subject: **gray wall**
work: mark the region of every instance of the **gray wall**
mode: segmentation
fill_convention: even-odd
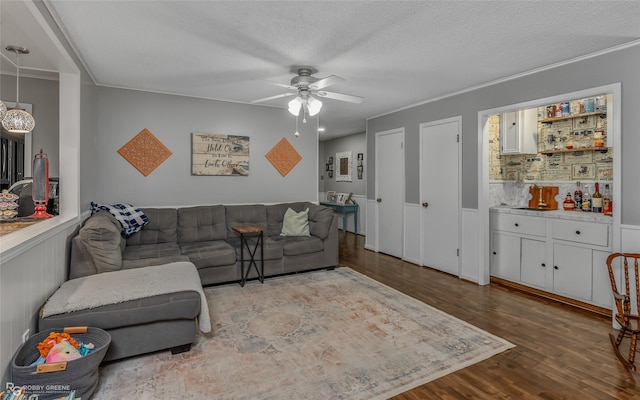
[[[615,177],[622,190],[622,224],[640,225],[640,209],[636,205],[640,192],[636,171],[640,170],[640,157],[636,156],[640,148],[640,112],[640,45],[638,45],[493,85],[376,118],[367,121],[367,172],[368,198],[373,199],[375,195],[375,133],[401,127],[405,127],[405,171],[406,203],[419,204],[419,124],[462,115],[462,208],[478,209],[478,185],[477,167],[478,163],[478,112],[494,108],[620,82],[622,86],[622,177]]]
[[[323,157],[319,160],[321,168],[321,174],[324,174],[324,191],[334,191],[342,193],[352,193],[356,195],[366,195],[366,181],[367,177],[366,168],[368,159],[366,150],[367,146],[366,133],[363,132],[321,142],[323,145]],[[336,182],[336,153],[344,152],[347,151],[352,151],[352,161],[353,165],[352,182]],[[363,174],[363,179],[357,179],[357,153],[363,153],[365,170]],[[329,157],[333,157],[334,161],[334,174],[332,178],[329,178],[325,170],[325,165]]]
[[[284,109],[265,107],[127,90],[99,87],[95,89],[96,130],[94,151],[82,160],[82,170],[92,170],[97,184],[91,193],[93,201],[105,203],[123,202],[141,206],[177,206],[207,204],[261,203],[317,200],[317,157],[318,151],[317,118],[308,119],[308,124],[300,124],[300,137],[294,137],[295,119]],[[191,176],[191,136],[192,132],[250,136],[250,172],[248,177],[226,176]],[[144,128],[152,132],[173,154],[146,178],[116,152]],[[266,153],[285,136],[303,158],[287,176],[283,178],[265,157]]]
[[[32,104],[32,112],[36,125],[32,133],[32,154],[36,154],[41,148],[49,156],[49,177],[59,177],[59,81],[29,78],[21,76],[19,98],[21,103]],[[2,100],[6,101],[15,102],[16,98],[16,77],[9,75],[1,75]],[[28,162],[32,163],[33,159]]]

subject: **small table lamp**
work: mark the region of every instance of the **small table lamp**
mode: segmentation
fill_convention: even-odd
[[[41,149],[39,153],[34,156],[33,167],[33,173],[32,196],[35,208],[35,212],[30,216],[33,218],[50,218],[54,216],[46,212],[49,198],[49,166],[47,154]]]

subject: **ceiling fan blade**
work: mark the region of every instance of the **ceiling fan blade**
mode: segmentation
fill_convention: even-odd
[[[272,100],[280,98],[289,96],[293,96],[297,94],[297,92],[295,93],[285,93],[256,100],[251,101],[251,103],[258,103]]]
[[[363,97],[351,95],[344,94],[335,92],[320,91],[315,93],[317,96],[343,101],[360,104],[364,100]]]
[[[345,81],[345,79],[335,75],[332,75],[325,78],[319,80],[309,85],[310,88],[314,90],[318,90],[338,83]]]
[[[297,91],[298,89],[297,87],[286,84],[284,84],[267,80],[262,80],[262,81],[272,85],[284,88],[291,90]]]

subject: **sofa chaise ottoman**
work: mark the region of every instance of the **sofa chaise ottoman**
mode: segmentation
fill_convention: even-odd
[[[196,336],[196,324],[205,333],[211,331],[208,308],[197,271],[191,262],[178,262],[163,265],[108,272],[70,280],[64,283],[47,301],[40,311],[39,330],[79,326],[98,327],[110,333],[112,340],[104,360],[112,360],[169,348],[175,353],[188,351]]]

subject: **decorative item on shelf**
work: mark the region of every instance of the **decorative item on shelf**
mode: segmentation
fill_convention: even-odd
[[[19,99],[19,74],[20,70],[19,63],[19,54],[29,54],[29,50],[23,47],[14,45],[8,45],[5,49],[16,53],[16,105],[14,109],[7,111],[2,119],[2,125],[8,132],[15,133],[27,133],[33,130],[35,126],[35,121],[32,115],[28,112],[20,108]]]
[[[34,156],[33,167],[33,173],[32,196],[35,207],[35,212],[30,216],[33,218],[50,218],[54,216],[46,212],[49,198],[49,164],[47,154],[41,149],[39,153]]]
[[[326,196],[328,202],[331,202],[335,203],[337,199],[337,195],[335,191],[327,191]]]
[[[0,194],[0,220],[6,220],[14,218],[19,214],[16,210],[18,208],[18,204],[15,202],[18,200],[19,196],[12,193],[9,193],[8,189],[4,189]]]

